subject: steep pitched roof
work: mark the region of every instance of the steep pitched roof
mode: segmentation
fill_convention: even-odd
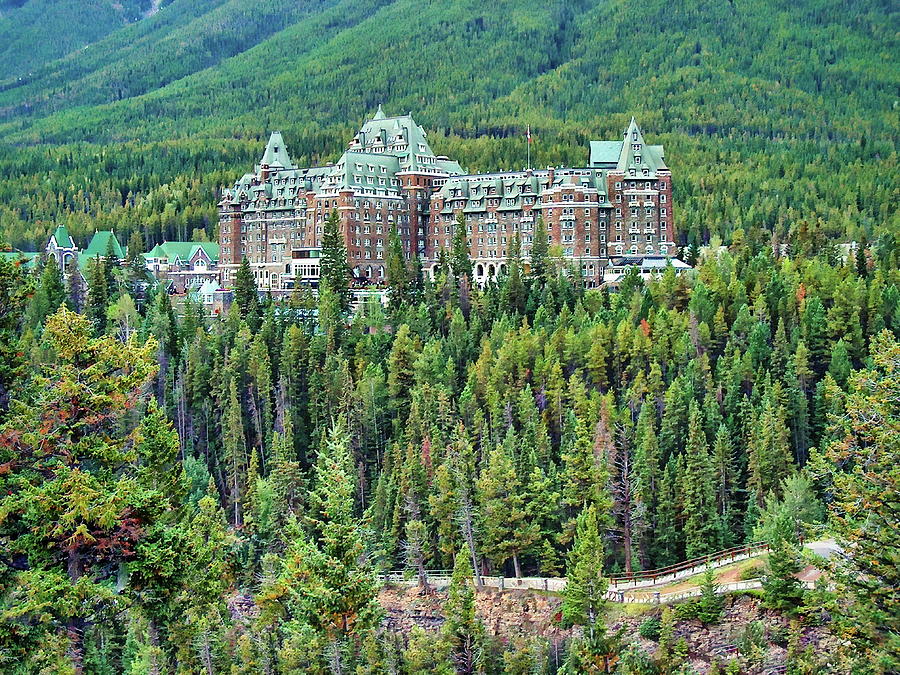
[[[662,146],[649,146],[645,145],[642,133],[633,116],[625,135],[620,155],[617,163],[616,170],[625,173],[633,169],[637,175],[644,175],[644,169],[649,177],[654,177],[659,169],[667,168],[663,160]]]
[[[220,248],[216,242],[180,242],[164,242],[156,246],[144,255],[145,258],[164,258],[171,261],[177,258],[184,261],[187,261],[194,257],[198,250],[202,250],[211,261],[215,261],[219,260]]]
[[[280,131],[274,131],[271,135],[260,163],[262,165],[267,165],[271,167],[294,168],[286,148],[282,135]]]
[[[53,236],[55,239],[58,247],[63,248],[74,248],[74,245],[65,225],[60,225],[55,229]]]
[[[120,258],[124,257],[123,249],[112,231],[95,231],[95,232],[87,248],[83,251],[81,255],[86,258],[92,258],[98,256],[105,257],[111,242],[114,254]]]

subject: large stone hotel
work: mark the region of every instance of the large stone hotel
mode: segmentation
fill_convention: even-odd
[[[230,285],[243,258],[248,258],[260,289],[280,290],[316,280],[318,273],[318,252],[326,219],[337,210],[353,274],[377,283],[385,279],[385,260],[391,226],[396,225],[408,258],[418,253],[428,274],[433,272],[441,247],[449,250],[459,212],[465,219],[476,281],[483,282],[503,273],[509,247],[518,231],[526,264],[538,218],[544,218],[550,244],[557,246],[567,260],[580,266],[586,283],[592,286],[602,282],[604,270],[620,257],[657,259],[676,255],[671,176],[661,145],[647,145],[634,119],[619,141],[591,141],[587,167],[467,174],[458,162],[432,152],[423,129],[408,115],[388,118],[380,108],[373,118],[364,124],[335,165],[301,169],[294,165],[279,131],[272,134],[258,167],[224,191],[220,206],[219,238],[223,284]]]

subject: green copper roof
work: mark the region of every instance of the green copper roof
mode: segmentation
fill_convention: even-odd
[[[173,261],[177,259],[184,261],[192,259],[198,250],[202,250],[211,261],[217,261],[219,258],[220,248],[218,244],[214,242],[164,242],[157,245],[150,251],[143,255],[146,258],[163,258]]]
[[[271,135],[260,163],[272,167],[293,168],[293,166],[280,131],[274,131]]]
[[[36,252],[11,251],[9,252],[4,251],[0,253],[0,258],[14,263],[18,263],[28,268],[33,268],[40,254]]]
[[[589,163],[591,167],[604,168],[614,168],[618,162],[623,145],[623,141],[590,141],[590,150]]]
[[[98,256],[105,257],[111,242],[113,251],[117,257],[121,258],[125,256],[122,248],[112,231],[96,231],[93,236],[87,248],[80,254],[86,258],[92,258]]]
[[[65,225],[59,225],[56,229],[53,235],[59,248],[74,248],[74,245]]]
[[[633,169],[635,177],[655,177],[657,170],[667,168],[663,160],[663,153],[662,146],[649,146],[645,145],[642,133],[633,116],[625,135],[621,153],[617,163],[616,170],[630,175]]]

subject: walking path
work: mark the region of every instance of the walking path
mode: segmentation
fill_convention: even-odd
[[[769,551],[765,544],[758,543],[718,552],[704,558],[687,561],[661,569],[634,573],[610,575],[607,596],[613,602],[662,604],[699,596],[701,590],[698,584],[687,585],[679,584],[675,589],[663,592],[664,587],[680,580],[697,576],[709,568],[716,569],[742,561],[763,556]],[[482,576],[482,586],[501,590],[524,589],[553,592],[561,592],[566,584],[566,578],[530,577],[515,578]],[[742,580],[718,584],[718,593],[723,593],[762,588],[761,579]],[[827,558],[841,550],[832,539],[806,543],[804,547],[821,556]],[[427,581],[434,588],[446,588],[450,582],[450,574],[448,570],[427,571]],[[408,571],[397,571],[383,574],[382,579],[387,583],[402,585],[415,585],[418,580],[409,578]],[[809,566],[797,575],[805,587],[811,588],[822,572],[814,566]],[[643,592],[634,593],[637,588]]]

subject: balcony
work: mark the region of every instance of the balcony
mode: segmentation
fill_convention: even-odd
[[[654,202],[651,200],[645,200],[643,204],[644,204],[645,207],[650,207],[654,206]]]
[[[628,205],[632,207],[638,207],[640,204],[641,203],[637,200],[632,200],[628,202]]]

